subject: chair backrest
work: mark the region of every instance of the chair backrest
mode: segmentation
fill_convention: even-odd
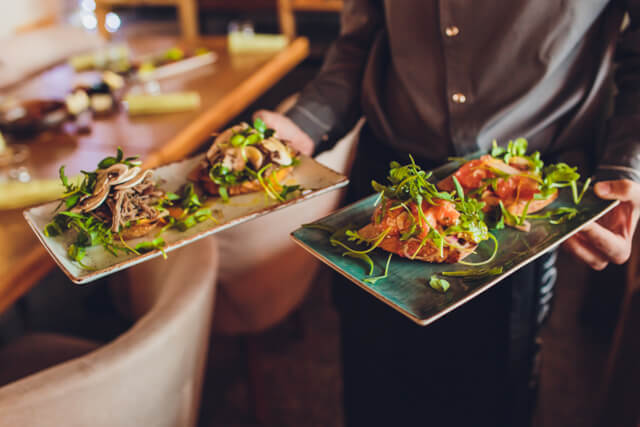
[[[177,15],[180,22],[182,37],[187,40],[195,40],[198,36],[198,9],[197,0],[95,0],[96,7],[95,11],[97,20],[98,30],[103,37],[108,40],[112,37],[105,27],[106,15],[110,12],[113,7],[132,6],[175,6],[177,10]]]
[[[151,426],[155,427],[192,426],[196,424],[213,309],[218,261],[217,241],[209,237],[171,253],[165,262],[161,257],[128,270],[127,278],[136,288],[145,290],[136,294],[145,296],[149,309],[130,330],[112,342],[87,355],[47,369],[0,388],[0,426],[42,427],[47,426],[83,427],[120,426]]]
[[[296,34],[295,15],[294,16],[295,11],[333,12],[341,12],[343,5],[343,0],[277,0],[279,23],[281,32],[291,40],[295,38]]]

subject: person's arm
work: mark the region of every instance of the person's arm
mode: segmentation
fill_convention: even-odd
[[[617,68],[615,74],[615,80],[618,91],[616,96],[614,113],[608,124],[607,144],[602,159],[599,164],[596,176],[603,179],[629,179],[636,182],[640,182],[640,0],[630,0],[626,2],[630,20],[629,25],[621,35],[616,50],[616,58]]]
[[[580,259],[598,270],[604,269],[610,261],[620,265],[629,259],[634,234],[640,215],[640,0],[628,0],[626,5],[630,18],[630,25],[621,36],[616,52],[618,66],[615,76],[618,93],[616,97],[614,114],[608,124],[609,131],[605,151],[596,173],[596,179],[600,181],[595,186],[595,193],[603,199],[619,199],[621,204],[596,223],[591,224],[566,242],[565,247]]]
[[[297,148],[307,154],[316,151],[321,142],[342,136],[352,128],[361,115],[360,94],[363,74],[370,49],[376,35],[384,24],[383,7],[379,0],[345,0],[341,18],[341,31],[339,37],[330,48],[320,72],[301,92],[297,102],[287,113],[285,117],[273,112],[260,111],[255,114],[260,117],[286,139],[296,138]]]

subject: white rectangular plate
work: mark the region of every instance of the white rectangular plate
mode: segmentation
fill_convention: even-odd
[[[232,197],[228,203],[224,203],[218,198],[209,199],[204,205],[211,208],[218,222],[206,220],[183,232],[176,230],[168,230],[161,234],[166,243],[165,252],[169,252],[197,240],[279,209],[299,203],[316,196],[348,185],[348,178],[305,156],[301,156],[301,161],[283,183],[289,185],[300,185],[303,190],[302,195],[296,198],[281,202],[268,198],[264,192],[251,193]],[[43,232],[44,228],[54,217],[60,201],[55,201],[23,211],[24,215],[31,228],[57,264],[74,283],[81,284],[90,282],[145,261],[163,255],[158,249],[141,255],[129,254],[113,255],[100,246],[88,247],[83,263],[91,269],[84,269],[67,256],[67,248],[74,240],[71,232],[57,237],[46,237]],[[187,182],[185,178],[204,156],[200,155],[195,157],[155,169],[154,178],[165,191],[174,192]],[[128,244],[133,247],[139,242],[153,240],[153,235],[131,240]]]

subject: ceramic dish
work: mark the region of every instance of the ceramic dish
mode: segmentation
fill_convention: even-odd
[[[166,244],[163,249],[167,253],[180,247],[223,230],[277,210],[299,203],[316,196],[347,185],[347,178],[308,157],[301,156],[301,161],[283,183],[287,185],[299,185],[303,189],[297,197],[281,202],[268,198],[264,192],[259,192],[235,196],[226,204],[218,199],[209,199],[204,205],[211,208],[215,221],[209,220],[199,223],[183,232],[173,229],[165,231],[162,236]],[[89,269],[83,268],[67,256],[67,248],[74,238],[67,233],[58,237],[46,237],[42,231],[52,219],[59,202],[52,202],[24,211],[25,218],[41,242],[58,265],[72,281],[78,284],[87,283],[145,261],[162,255],[161,251],[157,250],[139,255],[131,254],[112,255],[100,246],[89,247],[83,262]],[[165,191],[176,192],[186,181],[186,176],[202,159],[202,155],[155,169],[154,178]],[[153,236],[148,236],[131,240],[129,244],[133,246],[139,242],[151,240]]]

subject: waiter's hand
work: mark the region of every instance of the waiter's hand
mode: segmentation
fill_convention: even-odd
[[[275,130],[278,137],[289,142],[292,147],[306,155],[311,155],[314,150],[314,144],[311,138],[291,120],[287,117],[279,113],[265,110],[260,110],[254,113],[253,118],[259,118],[264,121],[268,128],[271,128]]]
[[[600,198],[610,200],[619,199],[621,203],[599,220],[590,224],[581,231],[566,241],[564,247],[595,270],[603,270],[610,262],[621,264],[630,258],[633,235],[640,216],[640,184],[626,179],[620,180],[598,182],[595,186],[595,192]]]

